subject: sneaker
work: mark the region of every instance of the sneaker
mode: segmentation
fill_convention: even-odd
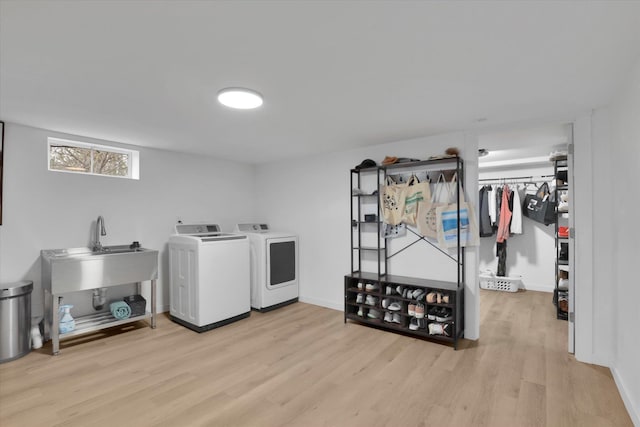
[[[369,309],[367,316],[368,317],[372,319],[379,319],[380,317],[380,312],[377,310],[373,309]]]
[[[437,315],[439,311],[439,307],[435,306],[437,307],[431,307],[427,313],[427,318],[430,320],[436,320],[436,315]]]
[[[558,281],[558,289],[564,291],[568,291],[569,283],[568,279],[566,279],[560,278]]]
[[[380,287],[379,284],[375,283],[367,283],[365,286],[365,290],[368,291],[372,291],[379,290]]]
[[[408,315],[413,316],[415,315],[415,312],[416,304],[412,302],[408,304]]]
[[[386,286],[386,295],[392,295],[393,293],[393,288],[390,286]]]
[[[415,310],[415,317],[419,319],[424,318],[425,312],[425,308],[423,304],[417,304]]]
[[[420,289],[416,289],[418,290],[414,290],[412,297],[413,299],[417,300],[421,300],[425,295],[426,294],[424,290]]]
[[[407,293],[408,295],[409,290],[401,286],[397,286],[396,289],[395,289],[398,294],[404,298],[407,298]]]
[[[357,314],[357,315],[362,317],[364,316],[364,312],[362,307],[359,307]]]
[[[390,301],[390,299],[386,298],[382,300],[382,307],[386,309],[387,308],[388,308]]]
[[[357,303],[359,303],[360,304],[364,302],[364,295],[360,293],[357,295],[356,302]]]
[[[449,303],[450,299],[450,298],[449,294],[443,294],[442,297],[442,303],[447,304]]]
[[[436,316],[436,320],[439,322],[444,322],[451,321],[453,318],[452,314],[452,310],[444,308],[442,308]]]
[[[424,319],[424,318],[420,319],[416,319],[418,326],[421,329],[425,329],[426,327],[426,323]]]
[[[377,304],[378,300],[379,299],[371,295],[367,295],[365,299],[365,304],[369,305],[374,306]]]
[[[397,302],[392,302],[388,307],[389,310],[395,311],[399,311],[403,308],[402,307],[401,303]]]
[[[569,208],[569,206],[568,202],[564,201],[560,201],[558,204],[558,209],[557,207],[558,212],[568,212]]]
[[[392,322],[395,323],[400,324],[402,323],[401,316],[397,313],[393,313]]]
[[[358,282],[357,287],[359,289],[363,289],[363,284],[362,282]]]
[[[441,335],[449,337],[450,336],[449,329],[449,324],[435,323],[430,323],[428,326],[429,334],[432,335]]]
[[[393,320],[393,316],[391,312],[386,312],[384,316],[384,321],[387,322],[392,322]]]
[[[426,302],[429,303],[435,303],[437,299],[437,293],[432,291],[426,294]]]
[[[440,304],[442,303],[442,295],[443,297],[442,293],[438,292],[437,294],[436,301],[439,305]]]
[[[419,326],[418,327],[418,322],[416,318],[412,318],[409,324],[409,329],[412,330],[418,330]]]

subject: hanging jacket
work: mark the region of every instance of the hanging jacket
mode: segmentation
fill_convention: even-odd
[[[479,216],[479,233],[480,237],[489,237],[495,233],[491,224],[491,219],[489,213],[489,202],[490,188],[492,188],[488,186],[484,186],[480,189],[479,194],[480,209]]]
[[[502,192],[502,199],[501,203],[499,223],[497,237],[497,242],[500,243],[504,242],[509,236],[509,226],[512,214],[509,208],[509,198],[510,192],[509,187],[505,185]]]

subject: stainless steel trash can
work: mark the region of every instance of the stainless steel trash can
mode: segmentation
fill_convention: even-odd
[[[29,281],[21,281],[7,285],[0,285],[0,363],[7,362],[21,357],[30,352],[31,306],[31,295],[33,288],[33,282]]]

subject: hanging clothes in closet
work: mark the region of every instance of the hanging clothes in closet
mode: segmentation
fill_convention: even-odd
[[[510,228],[512,213],[509,200],[512,193],[507,185],[504,185],[501,191],[502,195],[500,202],[500,211],[497,238],[497,251],[498,261],[497,276],[506,276],[507,239],[509,238]]]
[[[479,214],[479,233],[480,237],[491,237],[494,233],[494,229],[492,225],[489,206],[490,204],[491,186],[482,186],[479,192],[479,201],[480,205]]]

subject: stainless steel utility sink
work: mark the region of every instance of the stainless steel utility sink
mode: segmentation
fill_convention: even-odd
[[[107,246],[99,251],[92,251],[89,247],[45,250],[41,251],[42,259],[42,272],[43,288],[53,295],[65,293],[139,282],[158,279],[158,251],[144,248],[131,248],[127,245],[117,245],[115,246]]]

